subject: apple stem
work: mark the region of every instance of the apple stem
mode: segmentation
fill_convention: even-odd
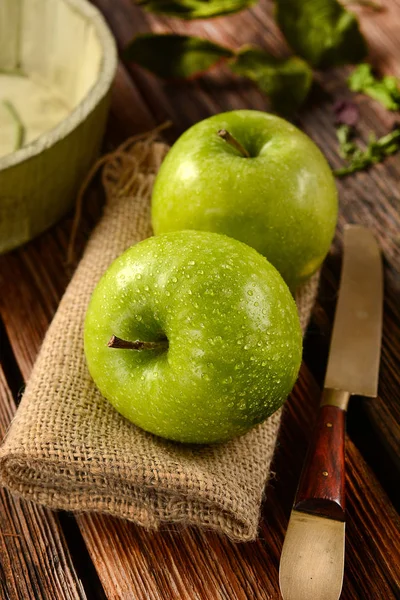
[[[250,158],[250,154],[249,153],[239,141],[230,134],[227,130],[223,129],[220,129],[217,134],[220,137],[237,150],[246,158]]]
[[[135,341],[130,341],[124,340],[114,335],[112,335],[107,345],[111,348],[122,349],[141,350],[145,350],[166,349],[168,346],[168,340],[162,340],[154,342],[137,340]]]

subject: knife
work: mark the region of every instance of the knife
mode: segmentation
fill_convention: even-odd
[[[323,393],[316,425],[302,471],[282,550],[279,574],[280,589],[284,600],[338,600],[342,590],[344,567],[345,544],[345,415],[350,395],[377,397],[382,325],[383,299],[383,282],[382,263],[378,245],[371,232],[362,226],[352,225],[346,227],[344,233],[344,254],[339,293]]]

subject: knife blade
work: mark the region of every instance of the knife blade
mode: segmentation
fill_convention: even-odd
[[[344,233],[344,254],[340,285],[323,394],[316,425],[303,468],[282,551],[279,574],[280,589],[284,600],[338,600],[341,593],[344,570],[345,544],[345,479],[344,475],[345,413],[350,396],[355,394],[373,397],[377,395],[382,325],[383,301],[383,277],[380,251],[375,239],[369,230],[361,226],[346,226]]]
[[[379,248],[371,232],[362,226],[347,226],[344,232],[344,254],[340,289],[335,316],[324,388],[345,390],[353,394],[371,397],[377,397],[382,325],[383,299],[383,282],[382,263]]]

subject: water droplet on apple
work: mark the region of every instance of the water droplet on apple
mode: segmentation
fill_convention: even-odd
[[[176,283],[178,280],[176,277],[172,277],[172,282]]]

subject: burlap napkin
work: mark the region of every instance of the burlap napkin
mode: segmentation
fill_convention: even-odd
[[[83,323],[88,301],[97,282],[112,261],[126,248],[151,235],[149,203],[154,178],[168,147],[149,138],[124,146],[107,160],[103,173],[107,199],[104,215],[90,238],[84,255],[66,292],[45,338],[21,403],[0,453],[0,482],[12,492],[50,507],[75,511],[99,511],[131,520],[150,529],[166,522],[180,522],[213,528],[239,542],[256,538],[263,491],[268,477],[281,417],[281,410],[244,436],[224,444],[205,447],[189,447],[162,440],[137,428],[119,415],[97,390],[88,373],[83,352]],[[318,278],[314,277],[299,293],[297,303],[303,330],[307,324],[316,294]]]

